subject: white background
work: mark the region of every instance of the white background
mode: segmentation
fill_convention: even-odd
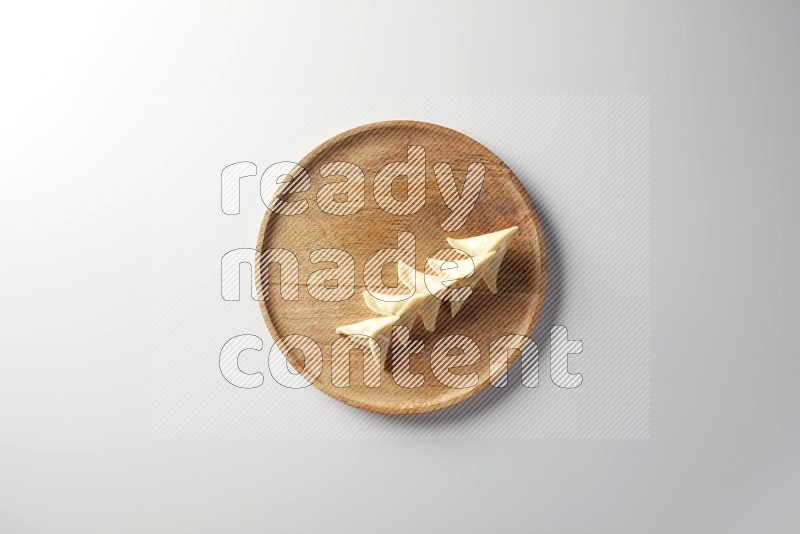
[[[0,135],[3,176],[0,207],[3,374],[0,390],[0,524],[5,532],[365,531],[400,532],[515,530],[556,532],[795,531],[794,513],[800,494],[800,398],[794,385],[799,368],[793,336],[798,316],[797,178],[800,112],[797,102],[800,5],[794,2],[639,3],[627,2],[348,4],[334,8],[288,2],[258,6],[242,3],[151,5],[139,2],[128,5],[15,5],[5,8],[0,24],[3,66]],[[652,422],[649,440],[404,441],[155,440],[151,438],[150,343],[151,279],[148,214],[153,184],[174,180],[198,147],[239,138],[244,160],[264,150],[251,132],[282,127],[252,110],[278,92],[325,98],[332,94],[650,94],[652,107],[651,362]],[[319,141],[291,138],[296,147]],[[213,169],[231,162],[226,152]],[[188,190],[184,202],[199,202]]]

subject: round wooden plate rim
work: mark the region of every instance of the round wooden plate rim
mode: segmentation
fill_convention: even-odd
[[[388,128],[399,127],[413,127],[431,130],[467,138],[490,152],[507,168],[500,158],[483,145],[465,134],[443,126],[423,121],[401,120],[391,120],[365,124],[340,133],[322,143],[306,155],[299,163],[314,160],[326,151],[352,137]],[[477,385],[472,387],[461,396],[438,402],[429,402],[402,406],[389,409],[350,398],[336,396],[316,382],[314,384],[318,389],[335,400],[366,411],[388,415],[410,415],[436,411],[464,402],[489,387],[491,381],[488,377]],[[541,280],[537,281],[542,296],[530,320],[526,334],[529,338],[536,327],[543,305],[547,286],[548,270],[546,246],[543,229],[533,202],[527,190],[511,171],[512,186],[523,200],[531,214],[539,245]],[[260,299],[259,306],[268,330],[274,341],[281,337],[274,325],[269,313],[266,299]],[[267,208],[258,235],[256,250],[261,251],[273,212]],[[266,294],[261,284],[261,277],[255,276],[259,296]],[[509,370],[520,354],[518,350],[508,360]],[[260,272],[260,258],[261,254],[257,254],[254,272]],[[288,359],[298,373],[302,371]],[[311,175],[313,170],[307,169]]]

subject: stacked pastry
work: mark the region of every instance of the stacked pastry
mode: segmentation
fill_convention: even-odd
[[[432,274],[423,273],[401,262],[398,270],[400,283],[411,292],[404,295],[384,295],[363,291],[363,297],[368,308],[381,316],[337,328],[337,334],[368,336],[376,342],[369,344],[372,355],[382,368],[385,364],[394,326],[404,326],[410,329],[418,317],[422,318],[424,328],[434,332],[439,309],[443,301],[450,302],[451,316],[455,316],[465,303],[473,287],[483,280],[492,293],[497,293],[497,279],[500,267],[511,239],[519,229],[515,226],[504,230],[469,238],[457,239],[447,238],[448,243],[453,249],[464,252],[459,259],[429,259],[427,265]]]

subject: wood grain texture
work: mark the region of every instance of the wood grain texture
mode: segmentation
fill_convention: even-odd
[[[543,231],[530,197],[514,174],[495,154],[471,138],[447,128],[423,122],[391,121],[358,126],[327,141],[298,162],[310,173],[312,185],[309,191],[288,195],[287,200],[308,199],[309,209],[301,215],[287,216],[266,211],[256,249],[284,248],[293,252],[300,262],[300,299],[294,302],[280,299],[276,277],[271,274],[270,283],[258,282],[261,310],[273,339],[299,333],[315,340],[323,351],[323,372],[313,385],[332,397],[354,407],[387,414],[409,414],[433,411],[464,401],[489,386],[489,345],[492,340],[507,334],[531,335],[543,303],[547,274],[547,265]],[[375,250],[397,246],[398,232],[412,232],[416,238],[416,268],[422,270],[427,256],[447,246],[446,237],[469,237],[514,226],[521,227],[510,246],[500,271],[496,296],[481,283],[456,317],[451,319],[447,302],[441,308],[435,332],[426,332],[418,320],[410,335],[425,342],[425,351],[411,358],[411,372],[424,374],[425,384],[412,390],[397,385],[388,369],[382,372],[380,388],[364,386],[362,352],[351,351],[349,387],[337,388],[331,382],[331,345],[337,338],[335,327],[377,316],[362,302],[364,263]],[[408,145],[422,145],[426,152],[426,202],[424,208],[413,215],[401,216],[385,213],[377,204],[372,193],[375,174],[387,163],[407,160]],[[450,212],[441,197],[432,166],[440,162],[450,163],[460,189],[470,162],[483,163],[487,170],[482,192],[467,222],[455,232],[446,232],[440,226]],[[336,161],[353,162],[363,170],[366,182],[366,206],[360,212],[342,217],[321,212],[315,198],[321,184],[339,181],[342,177],[321,178],[319,170],[323,164]],[[355,258],[355,295],[344,302],[321,302],[311,297],[304,286],[311,272],[335,266],[331,264],[311,264],[308,253],[319,248],[342,248]],[[478,372],[478,385],[458,390],[441,385],[430,369],[430,353],[436,341],[450,334],[467,335],[478,343],[481,350],[480,363],[453,369],[456,374]],[[285,356],[298,373],[304,369],[304,357],[295,349]],[[383,278],[387,285],[396,284],[396,274],[390,272]],[[509,364],[519,355],[513,353]]]

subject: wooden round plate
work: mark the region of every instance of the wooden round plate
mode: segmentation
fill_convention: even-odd
[[[308,200],[308,209],[300,215],[288,216],[266,211],[258,238],[257,250],[284,248],[299,258],[299,300],[282,300],[276,283],[264,283],[257,277],[262,314],[274,340],[298,333],[316,341],[323,353],[322,373],[313,384],[327,395],[354,407],[387,414],[412,414],[438,410],[463,401],[490,386],[489,342],[507,334],[532,335],[543,301],[547,274],[544,235],[530,196],[509,168],[490,150],[463,134],[438,125],[411,121],[391,121],[365,125],[337,135],[318,147],[298,162],[310,175],[311,187],[305,192],[283,195],[287,201]],[[470,237],[512,227],[520,228],[510,245],[500,270],[497,294],[492,294],[481,282],[455,318],[451,318],[447,302],[441,307],[435,332],[426,332],[419,319],[411,331],[411,338],[424,342],[424,352],[411,357],[411,373],[423,373],[425,385],[410,390],[397,384],[389,368],[382,371],[380,387],[366,387],[363,378],[363,352],[351,351],[349,387],[334,387],[331,375],[331,345],[337,338],[336,327],[378,316],[363,302],[365,261],[375,250],[398,247],[398,232],[412,232],[416,238],[416,269],[423,270],[428,255],[447,247],[446,237]],[[387,213],[378,206],[372,191],[375,174],[388,163],[407,161],[409,145],[425,147],[425,206],[415,214],[403,216]],[[343,302],[323,302],[311,297],[305,285],[310,273],[336,264],[312,264],[308,253],[319,248],[338,248],[347,251],[355,260],[355,294]],[[438,162],[449,162],[459,188],[463,187],[468,166],[473,162],[484,163],[486,171],[483,189],[468,220],[455,232],[445,232],[440,224],[451,214],[443,199],[432,168]],[[332,162],[351,162],[364,172],[366,199],[363,210],[346,216],[327,214],[317,205],[317,192],[322,184],[342,181],[342,176],[320,177],[320,166]],[[430,353],[436,341],[453,333],[471,337],[481,349],[480,363],[451,369],[456,374],[479,373],[476,387],[452,388],[439,383],[430,367]],[[298,372],[304,372],[305,358],[299,349],[283,354]],[[396,269],[385,268],[382,279],[389,286],[398,284]],[[402,201],[403,192],[391,189],[394,196]],[[519,350],[509,359],[509,365],[519,354]]]

